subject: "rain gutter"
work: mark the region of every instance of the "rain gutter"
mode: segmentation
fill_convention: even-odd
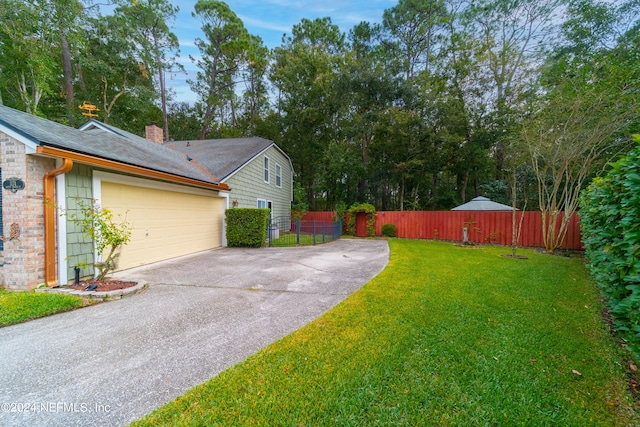
[[[49,287],[57,286],[55,250],[56,245],[55,234],[55,212],[56,210],[54,192],[56,176],[69,172],[73,166],[73,160],[63,157],[61,166],[46,173],[43,178],[44,190],[44,230],[45,252],[45,284]]]

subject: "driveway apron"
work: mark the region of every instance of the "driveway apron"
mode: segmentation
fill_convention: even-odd
[[[0,329],[0,426],[125,426],[270,344],[291,333],[336,305],[380,272],[389,260],[387,241],[342,239],[328,244],[308,247],[251,249],[223,248],[116,273],[116,277],[149,283],[149,289],[138,295]]]

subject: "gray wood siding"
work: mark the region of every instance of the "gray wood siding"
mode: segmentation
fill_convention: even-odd
[[[94,252],[93,241],[82,233],[80,227],[69,220],[67,215],[80,213],[79,204],[80,201],[86,205],[90,206],[93,198],[92,189],[92,169],[88,166],[75,163],[70,172],[65,175],[66,207],[67,247],[67,276],[71,281],[74,277],[74,265],[82,266],[80,276],[93,276],[94,272]]]
[[[293,172],[289,160],[276,148],[272,146],[262,154],[251,161],[225,182],[231,187],[230,198],[230,207],[234,206],[232,201],[237,200],[239,208],[257,208],[257,199],[272,200],[274,209],[273,217],[290,217]],[[264,156],[270,159],[269,169],[270,183],[264,182]],[[276,186],[276,163],[282,167],[282,188]]]

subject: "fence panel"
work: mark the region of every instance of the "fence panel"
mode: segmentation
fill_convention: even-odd
[[[389,223],[396,225],[398,238],[431,239],[453,241],[463,241],[463,228],[467,227],[469,241],[475,243],[487,243],[503,245],[511,245],[512,237],[512,212],[468,211],[378,211],[376,215],[376,235],[380,236],[382,225]],[[523,214],[521,235],[519,241],[519,246],[532,247],[544,247],[542,235],[542,214],[538,210],[529,212],[517,212],[517,223]],[[570,220],[568,231],[562,249],[575,250],[583,250],[579,225],[579,216],[575,213]],[[308,212],[304,219],[318,219],[331,220],[333,212]]]
[[[311,220],[305,219],[301,220],[293,219],[289,217],[279,217],[271,220],[268,230],[268,236],[269,246],[283,246],[306,245],[312,245],[324,243],[338,239],[342,234],[342,222],[333,222],[331,219],[327,221],[321,220]]]

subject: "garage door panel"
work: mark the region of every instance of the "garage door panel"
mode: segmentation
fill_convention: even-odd
[[[124,269],[221,246],[222,238],[222,198],[191,194],[112,183],[102,181],[102,205],[116,213],[126,214],[126,218],[133,226],[131,242],[122,249],[118,269]]]

